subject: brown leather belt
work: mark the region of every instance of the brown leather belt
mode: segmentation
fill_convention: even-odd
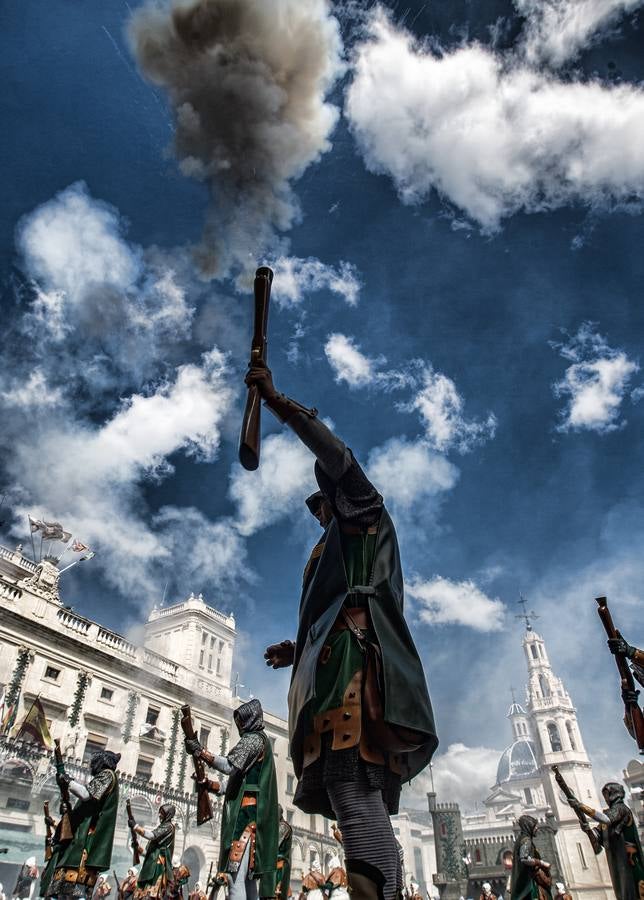
[[[252,806],[257,806],[257,798],[253,795],[244,795],[241,802],[241,808]]]
[[[368,608],[364,607],[345,607],[344,610],[348,616],[357,627],[362,630],[367,630],[370,626],[370,616]],[[350,625],[345,621],[341,613],[331,628],[331,633],[335,633],[341,631],[349,629]]]

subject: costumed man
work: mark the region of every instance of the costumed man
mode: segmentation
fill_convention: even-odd
[[[403,615],[403,581],[395,529],[379,493],[364,474],[349,448],[320,421],[315,410],[309,410],[276,391],[269,368],[260,360],[252,365],[245,379],[249,386],[256,385],[268,408],[297,435],[316,457],[315,474],[320,490],[308,498],[306,504],[325,531],[305,567],[296,640],[268,646],[264,657],[273,669],[293,665],[289,697],[290,752],[298,782],[294,802],[302,811],[336,819],[343,833],[347,873],[355,900],[379,896],[391,900],[402,886],[398,852],[389,816],[397,812],[402,781],[409,781],[428,764],[437,745],[433,715],[422,665]]]
[[[70,813],[72,839],[63,841],[60,837],[62,817],[53,836],[52,854],[41,880],[40,896],[51,897],[91,897],[100,873],[110,868],[119,797],[118,783],[115,770],[121,755],[104,749],[93,753],[90,759],[90,772],[92,777],[86,786],[73,779],[65,772],[58,772],[56,778],[60,787],[66,785],[70,793],[79,798]]]
[[[228,776],[221,825],[218,875],[224,876],[229,887],[228,900],[253,900],[258,896],[266,898],[275,896],[279,824],[276,774],[271,744],[265,732],[262,707],[259,700],[253,699],[239,706],[232,715],[241,738],[226,756],[215,755],[202,747],[198,740],[185,739],[186,751],[202,759],[207,765]]]
[[[537,820],[530,815],[523,815],[518,819],[519,834],[515,842],[513,850],[513,865],[511,877],[511,892],[512,900],[523,900],[527,898],[534,900],[551,900],[551,877],[549,873],[550,864],[541,858],[534,841],[538,825]]]
[[[105,877],[101,875],[98,877],[92,898],[92,900],[102,900],[111,893],[111,886]]]
[[[605,851],[614,892],[618,900],[641,900],[644,896],[644,859],[637,829],[632,812],[624,801],[625,791],[622,785],[610,781],[602,789],[602,794],[609,807],[604,811],[595,810],[574,798],[569,799],[569,804],[575,811],[579,810],[589,818],[599,823],[599,828],[593,828],[588,821],[582,827],[589,837],[596,854]]]
[[[138,868],[133,866],[128,869],[126,877],[121,883],[118,890],[118,896],[119,900],[130,900],[136,889],[138,874]]]
[[[143,862],[141,866],[134,895],[134,900],[143,900],[143,898],[153,898],[153,900],[163,900],[173,879],[172,859],[173,855],[175,838],[175,826],[172,820],[175,815],[175,807],[170,804],[161,804],[158,815],[159,823],[154,829],[138,825],[133,818],[128,819],[128,826],[148,841]]]
[[[21,900],[30,900],[35,890],[35,884],[39,874],[34,855],[26,859],[19,872],[12,896]]]
[[[172,860],[172,868],[173,874],[171,883],[168,885],[167,896],[168,900],[183,900],[184,896],[184,888],[187,884],[190,877],[190,869],[177,858]]]
[[[349,900],[348,885],[348,880],[346,872],[341,862],[339,854],[335,850],[330,857],[326,876],[325,889],[326,896],[329,898],[333,897],[333,900]]]
[[[316,853],[311,864],[309,871],[302,880],[302,890],[300,897],[309,900],[324,900],[325,896],[324,892],[326,883],[325,877],[322,871],[319,858]]]
[[[610,651],[615,655],[622,656],[629,660],[631,669],[634,677],[640,685],[644,686],[644,651],[630,645],[621,637],[609,638],[607,642]],[[627,689],[622,689],[622,699],[627,706],[638,702],[639,691],[630,691]],[[630,716],[625,715],[624,720],[625,725],[631,736],[636,740],[636,736],[633,732],[633,726]]]
[[[561,881],[555,884],[556,889],[556,893],[554,895],[554,900],[573,900],[572,895],[567,891],[565,886]]]
[[[284,817],[282,805],[278,805],[279,817],[278,850],[277,860],[276,889],[275,896],[281,900],[286,900],[291,895],[290,882],[293,829]]]
[[[200,881],[196,881],[194,885],[188,896],[188,900],[207,900],[207,896],[202,887]]]
[[[482,885],[482,890],[480,895],[479,900],[497,900],[497,896],[493,893],[491,885],[489,882],[484,882]]]

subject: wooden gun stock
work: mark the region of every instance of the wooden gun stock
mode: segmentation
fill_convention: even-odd
[[[239,447],[239,457],[242,467],[251,471],[258,468],[260,456],[261,434],[261,398],[257,387],[253,385],[249,387],[243,419]],[[251,348],[250,365],[260,358],[266,361],[268,312],[273,273],[269,267],[261,267],[256,270],[254,282],[254,330]]]
[[[137,834],[134,827],[129,825],[129,821],[133,819],[130,799],[126,799],[126,810],[128,818],[128,826],[130,827],[131,841],[131,846],[133,857],[133,865],[137,867],[140,863],[142,850],[138,842]]]
[[[601,849],[596,836],[593,830],[586,827],[588,824],[588,819],[585,813],[581,810],[573,809],[576,815],[582,828],[588,837],[595,854],[599,853]],[[557,765],[552,765],[551,767],[558,785],[568,801],[574,798],[574,794],[566,782]]]
[[[71,801],[68,787],[64,785],[59,786],[61,798],[61,818],[59,824],[59,836],[61,841],[67,841],[72,839],[73,835],[70,816],[71,806]],[[59,739],[55,739],[54,744],[54,750],[55,766],[57,775],[65,774],[65,769]]]
[[[52,844],[53,840],[53,830],[50,821],[49,801],[44,801],[43,808],[46,829],[45,848],[45,853],[44,857],[46,862],[50,860],[53,854]]]
[[[644,753],[644,717],[637,701],[625,705],[625,715],[631,724],[631,731],[641,753]],[[598,604],[598,612],[608,638],[621,638],[620,632],[615,628],[610,611],[608,607],[606,597],[599,597],[595,599]],[[633,675],[625,657],[620,654],[614,654],[621,681],[621,687],[623,691],[636,691]]]
[[[197,789],[197,824],[201,825],[213,818],[213,813],[210,801],[208,787],[208,781],[206,778],[203,760],[193,757]],[[185,705],[181,707],[181,727],[186,738],[192,740],[197,738],[192,721],[190,705]]]

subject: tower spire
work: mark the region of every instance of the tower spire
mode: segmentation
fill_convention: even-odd
[[[531,622],[539,618],[539,616],[532,610],[528,611],[527,606],[527,601],[523,594],[519,594],[519,598],[518,605],[522,607],[523,612],[521,614],[515,615],[515,618],[520,619],[524,621],[528,632],[532,631],[532,626]]]

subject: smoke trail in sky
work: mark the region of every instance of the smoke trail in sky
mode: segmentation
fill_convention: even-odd
[[[266,247],[276,244],[278,233],[288,230],[300,215],[292,183],[330,147],[329,139],[339,111],[324,98],[342,70],[342,47],[337,20],[330,13],[326,0],[212,0],[183,3],[173,0],[164,6],[148,4],[135,13],[128,28],[133,49],[144,76],[166,89],[176,116],[175,152],[183,173],[209,183],[213,198],[198,256],[206,274],[222,276],[250,268]]]

